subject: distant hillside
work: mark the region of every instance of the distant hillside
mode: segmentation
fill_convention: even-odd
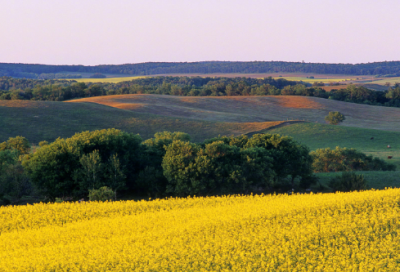
[[[134,133],[139,133],[143,139],[151,138],[158,131],[182,131],[190,134],[194,141],[199,141],[220,135],[238,135],[259,132],[274,127],[279,127],[288,121],[295,120],[303,120],[315,123],[325,123],[324,118],[329,112],[338,110],[346,116],[346,120],[339,126],[326,126],[331,128],[356,127],[374,129],[378,134],[385,130],[390,131],[400,132],[400,109],[349,103],[338,101],[313,97],[289,96],[216,97],[188,97],[165,95],[115,95],[113,96],[94,97],[62,102],[14,100],[6,100],[0,101],[0,142],[19,135],[27,137],[30,142],[37,143],[43,140],[52,141],[59,137],[69,137],[77,132],[109,128],[115,128]],[[347,133],[343,133],[343,137],[347,137]],[[388,144],[395,144],[391,140]],[[366,137],[372,134],[368,132]]]
[[[351,103],[315,97],[293,96],[247,96],[225,97],[190,97],[166,95],[112,95],[86,98],[68,101],[72,102],[90,102],[132,111],[136,113],[157,115],[164,118],[165,116],[195,120],[226,122],[261,122],[295,120],[302,120],[321,123],[325,124],[324,117],[331,111],[339,111],[345,115],[346,119],[340,126],[356,127],[400,132],[400,108],[394,108]]]
[[[44,140],[53,141],[59,137],[65,138],[70,137],[76,133],[89,130],[90,131],[109,128],[115,128],[140,135],[144,140],[153,137],[156,132],[165,131],[182,131],[190,134],[193,141],[200,141],[220,135],[239,135],[261,130],[278,125],[283,122],[276,121],[270,122],[224,122],[187,119],[183,116],[179,117],[171,116],[164,116],[152,114],[138,113],[127,110],[91,103],[72,103],[41,101],[30,101],[13,100],[9,101],[0,101],[0,142],[6,141],[9,137],[22,136],[26,137],[31,143],[37,143]],[[156,107],[153,112],[157,112]]]
[[[400,76],[400,61],[380,62],[356,64],[337,64],[270,61],[237,62],[207,61],[205,62],[188,62],[178,63],[154,62],[133,64],[88,66],[78,65],[55,65],[33,64],[20,64],[0,63],[0,76],[7,76],[33,78],[38,78],[41,74],[56,73],[93,73],[114,74],[137,75],[171,74],[182,73],[201,73],[205,74],[214,73],[260,73],[295,72],[325,74],[369,75],[396,75]]]

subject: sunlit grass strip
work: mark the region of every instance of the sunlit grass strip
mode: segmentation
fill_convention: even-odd
[[[69,80],[74,80],[78,82],[89,83],[117,83],[139,79],[146,78],[146,76],[134,76],[132,77],[119,77],[101,78],[83,78],[71,79]]]
[[[21,207],[0,207],[2,233],[0,237],[0,271],[175,271],[383,271],[398,271],[400,267],[399,212],[400,188],[381,191],[367,191],[358,193],[281,196],[235,196],[160,200],[136,202],[43,204]]]

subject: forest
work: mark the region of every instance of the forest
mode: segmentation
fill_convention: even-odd
[[[375,91],[361,86],[350,84],[344,89],[334,89],[328,92],[321,88],[318,83],[311,84],[302,82],[289,81],[283,78],[275,79],[269,77],[264,79],[244,78],[213,78],[191,77],[159,77],[144,78],[118,83],[77,83],[76,81],[23,79],[4,77],[0,77],[0,100],[27,100],[50,101],[62,101],[80,98],[107,95],[132,94],[156,94],[186,96],[213,96],[288,95],[311,96],[341,101],[383,106],[400,107],[400,87],[397,83],[386,91]]]
[[[41,78],[42,74],[69,73],[95,73],[137,75],[147,75],[181,73],[200,73],[204,74],[215,73],[277,73],[281,72],[292,73],[340,74],[353,75],[395,75],[400,76],[400,61],[392,61],[352,64],[306,63],[300,62],[267,61],[239,62],[208,61],[204,62],[183,62],[179,63],[157,62],[140,63],[136,64],[108,65],[87,66],[81,65],[57,65],[0,63],[0,76],[6,76],[32,78]]]

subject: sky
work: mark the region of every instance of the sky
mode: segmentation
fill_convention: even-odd
[[[298,61],[326,63],[362,63],[380,61],[400,60],[400,0],[213,0],[36,0],[0,0],[0,62],[11,63],[74,64],[90,65],[153,62],[236,61]]]

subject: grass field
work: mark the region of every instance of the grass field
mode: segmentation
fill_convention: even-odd
[[[269,195],[180,198],[146,201],[63,203],[0,207],[0,271],[196,271],[400,271],[399,255],[400,249],[399,237],[400,189],[391,190],[330,194]]]
[[[167,76],[174,76],[179,77],[183,76],[194,77],[198,76],[201,77],[226,77],[231,78],[236,77],[257,78],[261,78],[272,77],[276,79],[280,78],[284,78],[288,80],[297,81],[301,81],[310,83],[319,82],[329,83],[332,82],[342,82],[347,83],[354,82],[360,80],[371,80],[374,78],[367,76],[337,75],[329,74],[318,74],[296,73],[215,73],[213,74],[160,74],[144,76],[125,76],[107,75],[107,78],[92,79],[85,76],[89,76],[84,74],[85,78],[78,79],[71,79],[79,82],[108,83],[117,83],[146,77]],[[314,79],[310,79],[309,76],[314,76]]]
[[[333,74],[319,74],[297,73],[233,73],[195,74],[161,74],[142,76],[114,75],[109,75],[105,78],[87,78],[92,74],[82,73],[83,78],[77,79],[70,79],[79,82],[90,83],[88,82],[97,83],[118,83],[147,77],[166,76],[173,76],[178,77],[182,76],[195,77],[197,76],[202,77],[225,77],[232,78],[236,77],[257,78],[261,78],[272,77],[276,79],[283,78],[292,81],[301,81],[309,83],[320,82],[327,83],[338,82],[346,84],[352,83],[365,84],[370,85],[371,89],[383,90],[378,86],[384,86],[388,81],[391,85],[400,82],[400,77],[390,78],[376,78],[372,76],[337,75]],[[330,90],[330,86],[326,86],[328,91]],[[336,88],[340,88],[340,86],[333,86]],[[312,76],[315,78],[308,78]]]
[[[393,156],[392,162],[400,167],[400,109],[356,104],[310,97],[290,96],[262,97],[186,97],[154,95],[119,95],[112,96],[88,98],[64,102],[12,101],[0,101],[0,127],[6,129],[0,129],[0,142],[19,135],[34,143],[44,140],[51,141],[59,137],[69,137],[77,132],[108,128],[115,128],[134,133],[139,133],[143,139],[151,138],[158,131],[181,131],[189,133],[195,142],[220,135],[229,135],[252,134],[269,129],[269,132],[292,136],[312,149],[341,146],[355,148],[360,151],[382,158]],[[324,117],[331,111],[341,111],[347,119],[340,126],[325,125]],[[288,125],[290,120],[305,121],[309,122]],[[390,149],[385,148],[389,143],[393,147]]]
[[[94,83],[117,83],[127,81],[131,81],[137,79],[145,78],[145,76],[132,76],[130,77],[116,77],[98,78],[82,78],[72,79],[70,80],[74,80],[78,82],[89,83],[89,82]]]
[[[310,147],[311,150],[315,150],[319,148],[324,148],[329,147],[333,149],[337,146],[343,147],[354,148],[367,154],[375,156],[396,165],[398,170],[400,170],[400,133],[398,132],[377,130],[373,129],[346,127],[311,123],[301,123],[297,124],[293,124],[265,131],[268,133],[275,133],[290,136],[296,140]],[[393,158],[389,160],[387,156],[393,156]],[[387,144],[391,146],[391,149],[387,148]],[[370,137],[374,137],[373,141]]]
[[[388,77],[390,78],[385,78],[377,80],[370,82],[370,84],[386,85],[384,84],[389,83],[393,86],[396,83],[400,83],[400,77]]]
[[[350,103],[313,97],[293,96],[263,96],[259,97],[255,96],[241,97],[190,97],[159,95],[118,95],[114,96],[106,96],[80,99],[69,102],[89,102],[101,104],[119,108],[128,109],[134,112],[182,118],[193,120],[200,120],[224,122],[263,122],[274,121],[303,120],[312,122],[325,123],[324,118],[331,111],[339,111],[346,116],[346,120],[339,126],[344,126],[364,128],[369,128],[392,131],[400,131],[400,108],[394,108]]]
[[[264,129],[282,123],[281,121],[267,122],[222,122],[195,120],[175,117],[163,116],[145,113],[138,113],[93,103],[75,103],[53,102],[29,101],[15,101],[0,101],[0,142],[6,141],[9,137],[22,136],[26,137],[31,143],[37,143],[44,140],[53,141],[59,137],[70,137],[77,132],[109,128],[115,128],[134,133],[139,133],[144,140],[151,137],[157,132],[166,130],[171,131],[181,131],[189,133],[194,141],[201,141],[205,139],[220,135],[238,135]]]

